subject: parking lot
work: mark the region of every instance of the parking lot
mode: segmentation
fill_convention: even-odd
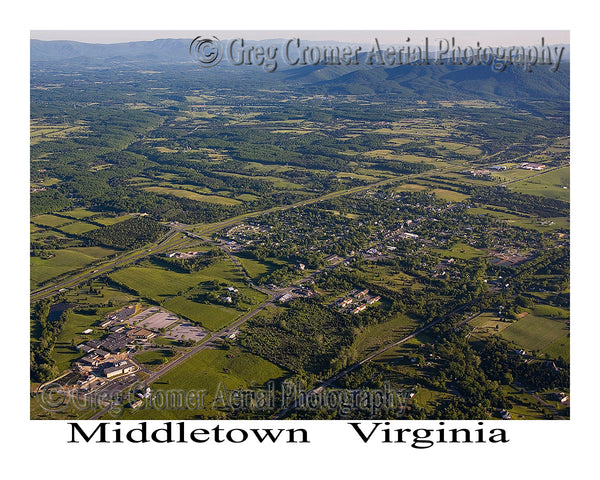
[[[160,311],[160,307],[155,306],[153,307],[147,308],[147,309],[137,314],[126,320],[125,324],[126,323],[129,325],[133,325],[138,322],[149,317],[150,316]]]
[[[198,341],[202,339],[207,334],[202,328],[195,325],[191,323],[182,323],[170,329],[165,337],[174,340],[181,340],[179,339]]]

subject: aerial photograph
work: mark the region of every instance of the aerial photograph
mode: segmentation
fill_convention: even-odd
[[[67,420],[568,420],[570,416],[570,55],[569,31],[420,32],[282,31],[155,32],[148,40],[128,41],[122,31],[105,31],[96,39],[64,40],[58,32],[30,31],[30,420]]]

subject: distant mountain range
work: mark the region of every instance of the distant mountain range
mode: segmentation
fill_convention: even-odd
[[[355,66],[310,65],[302,67],[289,67],[279,60],[277,72],[268,73],[255,66],[254,70],[262,83],[281,82],[305,88],[311,91],[334,94],[396,94],[412,98],[430,99],[455,97],[466,98],[535,100],[539,99],[570,100],[570,53],[567,45],[558,71],[552,73],[548,66],[535,66],[532,72],[527,72],[520,66],[507,67],[504,72],[494,72],[490,66],[416,65],[382,66],[360,64]],[[104,65],[108,67],[123,64],[137,64],[146,66],[172,64],[188,64],[193,68],[194,62],[189,53],[190,39],[162,39],[158,40],[110,44],[92,44],[70,41],[49,41],[31,40],[30,56],[32,64],[55,63],[74,66]],[[211,69],[211,75],[221,70],[230,74],[241,67],[233,67],[225,58],[218,67]],[[284,40],[263,40],[253,45],[282,45]],[[315,45],[320,42],[304,42]],[[331,45],[337,42],[326,42]]]

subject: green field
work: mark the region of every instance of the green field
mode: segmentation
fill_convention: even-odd
[[[248,258],[238,256],[237,258],[251,279],[255,281],[264,275],[271,273],[282,266],[287,264],[285,261],[273,258],[269,258],[260,261]]]
[[[163,418],[190,419],[201,413],[211,416],[221,416],[220,412],[213,408],[213,402],[218,391],[224,387],[227,391],[243,389],[253,386],[261,387],[268,381],[281,379],[286,375],[285,371],[270,362],[252,354],[235,347],[229,350],[213,349],[204,350],[195,354],[186,361],[169,371],[150,387],[155,391],[165,390],[206,391],[204,409],[194,410],[154,410],[143,408],[137,411],[126,410],[123,418],[133,418],[137,419],[152,418]]]
[[[226,283],[237,288],[243,288],[245,284],[242,274],[229,260],[223,260],[194,273],[179,273],[157,265],[147,263],[143,266],[128,267],[113,273],[109,276],[119,283],[123,284],[139,293],[140,295],[157,301],[161,301],[169,297],[176,296],[194,287],[199,287],[199,294],[202,290],[201,283],[216,281]]]
[[[224,205],[238,205],[242,203],[238,200],[217,195],[206,195],[186,190],[155,186],[150,187],[145,187],[142,189],[155,193],[172,195],[177,197],[186,198],[198,201]]]
[[[469,325],[472,329],[471,333],[476,338],[485,338],[489,336],[500,332],[513,324],[506,321],[500,320],[496,313],[489,312],[485,312],[480,315],[469,322]]]
[[[137,354],[134,358],[137,362],[141,363],[150,367],[154,367],[163,364],[165,360],[172,358],[170,349],[154,349],[149,351],[148,351]]]
[[[565,167],[547,172],[528,179],[516,182],[509,185],[509,189],[517,192],[532,195],[536,195],[566,201],[570,201],[570,167]]]
[[[220,174],[234,177],[243,178],[250,178],[254,179],[268,182],[272,183],[275,188],[294,190],[303,190],[304,186],[287,180],[276,176],[262,175],[258,176],[237,174],[228,172],[219,172]]]
[[[70,289],[66,294],[65,302],[92,305],[103,305],[111,303],[115,305],[121,305],[133,302],[138,298],[120,290],[105,285],[97,281],[93,281],[91,286],[99,294],[89,294],[89,287],[85,286],[75,289]]]
[[[213,331],[219,330],[240,316],[242,313],[234,308],[218,305],[198,303],[181,296],[177,296],[169,299],[163,303],[165,308],[175,313],[183,316],[195,322],[200,323],[203,327]]]
[[[99,212],[93,212],[84,208],[77,208],[69,211],[61,212],[61,215],[67,216],[76,219],[88,218],[88,217],[99,214],[97,213]]]
[[[78,235],[95,229],[100,228],[98,226],[85,222],[74,222],[60,227],[60,230],[66,233],[74,235]]]
[[[357,359],[362,358],[381,347],[392,343],[408,335],[417,329],[418,325],[416,321],[404,315],[397,315],[388,321],[375,325],[364,328],[355,340],[353,347],[356,351]]]
[[[565,335],[559,338],[547,346],[541,352],[548,355],[552,358],[558,359],[557,358],[561,357],[568,362],[570,361],[570,339],[569,335]]]
[[[106,226],[112,225],[129,219],[132,218],[130,215],[120,215],[122,216],[110,217],[110,216],[102,218],[95,220],[96,222]]]
[[[458,242],[450,247],[449,249],[432,249],[436,252],[447,258],[470,259],[482,256],[486,253],[483,251],[460,242]]]
[[[77,345],[82,342],[94,338],[98,338],[99,334],[94,327],[94,332],[90,335],[83,335],[81,332],[91,327],[95,322],[101,318],[99,315],[86,315],[73,313],[69,319],[64,325],[62,330],[58,337],[57,341],[52,355],[60,372],[70,367],[72,361],[83,356],[82,352],[75,349],[72,345]]]
[[[31,218],[31,221],[36,224],[39,225],[51,227],[57,227],[65,224],[70,222],[70,220],[60,217],[53,215],[47,214],[39,215]]]
[[[32,287],[36,286],[45,281],[60,275],[83,267],[101,258],[112,254],[117,251],[100,247],[76,247],[67,249],[57,250],[53,252],[54,256],[47,259],[36,257],[30,257],[30,282]]]
[[[568,333],[569,329],[564,321],[537,316],[530,313],[530,314],[512,324],[501,332],[500,336],[505,339],[512,342],[528,351],[534,351],[541,350]]]
[[[436,188],[432,192],[438,197],[451,202],[461,202],[470,197],[468,195],[455,191],[444,189]]]

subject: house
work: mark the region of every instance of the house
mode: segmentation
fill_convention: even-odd
[[[365,304],[363,304],[356,307],[352,310],[352,313],[355,314],[359,313],[363,311],[367,308],[367,305]]]
[[[368,305],[371,305],[379,301],[382,298],[379,296],[374,296],[376,297],[372,297],[366,301],[367,306]]]
[[[546,165],[542,164],[532,163],[523,163],[521,166],[522,169],[540,171],[546,168]]]
[[[349,297],[340,302],[340,307],[344,308],[351,304],[353,301],[353,299]]]
[[[570,397],[563,392],[558,392],[554,394],[554,398],[562,403],[566,403]]]
[[[289,293],[287,293],[279,297],[278,301],[281,303],[285,303],[293,298],[293,295]]]
[[[363,289],[365,290],[359,291],[360,292],[356,293],[355,298],[360,299],[365,297],[369,292],[369,290],[367,289]]]
[[[227,287],[227,290],[230,292],[234,293],[238,293],[238,289],[237,289],[233,287]]]
[[[86,335],[88,334],[91,334],[93,331],[93,329],[89,328],[85,330],[81,333]]]
[[[501,171],[507,170],[507,167],[503,165],[496,165],[488,167],[490,168],[488,169],[492,170]]]
[[[102,328],[106,328],[112,324],[113,322],[113,320],[109,318],[110,319],[107,319],[101,323],[100,322],[100,327]]]

